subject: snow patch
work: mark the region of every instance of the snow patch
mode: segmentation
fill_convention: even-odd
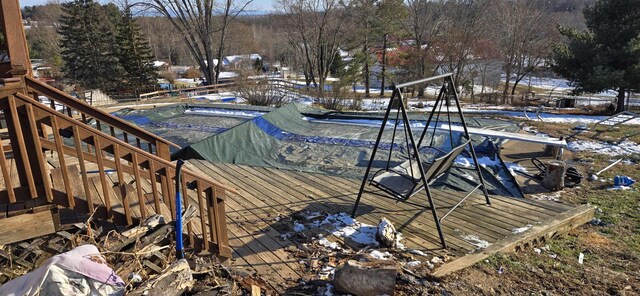
[[[341,248],[340,247],[336,242],[331,242],[325,238],[322,238],[318,240],[318,243],[323,246],[324,246],[333,250],[337,250]]]
[[[530,228],[534,226],[531,224],[529,224],[523,227],[517,228],[512,229],[512,233],[517,234],[523,233],[530,229]]]
[[[532,199],[539,200],[552,201],[556,202],[560,202],[560,196],[561,196],[560,192],[554,192],[556,193],[542,194],[544,193],[538,194],[534,194],[530,196]]]
[[[461,236],[462,239],[470,243],[475,246],[479,249],[485,249],[491,245],[489,242],[481,239],[478,237],[479,236],[466,234]]]
[[[478,163],[483,167],[500,165],[500,162],[498,158],[494,159],[491,159],[491,158],[487,156],[483,156],[483,157],[478,158]],[[473,158],[462,156],[458,156],[454,161],[455,164],[460,166],[467,167],[473,167],[474,165]]]
[[[625,140],[617,144],[613,144],[601,142],[579,140],[577,141],[569,142],[568,147],[571,151],[580,152],[586,152],[602,154],[613,156],[627,155],[632,154],[640,154],[640,145],[634,142],[629,140]]]
[[[388,252],[382,252],[378,250],[373,250],[372,252],[371,250],[370,256],[371,256],[376,259],[381,260],[388,260],[393,258],[392,254],[391,254]]]
[[[527,172],[527,169],[523,167],[518,164],[514,163],[505,162],[505,164],[511,174],[511,175],[516,176],[517,174],[515,171]]]
[[[337,237],[348,238],[357,243],[372,246],[379,246],[379,242],[376,240],[377,226],[367,224],[358,222],[345,213],[340,213],[329,215],[321,222],[316,222],[316,226],[326,225],[330,225],[333,227],[332,234]]]
[[[621,185],[617,186],[614,186],[606,189],[609,190],[618,190],[622,191],[626,190],[630,190],[633,188],[630,186],[626,186]]]
[[[406,263],[406,266],[411,267],[416,267],[422,264],[422,263],[423,262],[415,260],[417,261],[411,261]]]

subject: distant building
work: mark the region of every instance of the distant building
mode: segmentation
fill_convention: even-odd
[[[157,61],[153,61],[153,64],[156,69],[161,72],[169,70],[170,66],[167,62],[161,61],[155,60]]]
[[[223,67],[230,69],[235,69],[248,68],[252,67],[254,63],[258,60],[262,60],[262,58],[259,54],[253,53],[254,54],[240,55],[234,55],[226,56],[223,60]],[[217,59],[215,63],[217,64]]]

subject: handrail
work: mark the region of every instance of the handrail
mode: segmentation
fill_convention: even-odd
[[[229,83],[225,83],[210,85],[200,86],[188,88],[182,88],[170,90],[162,90],[139,94],[139,99],[143,100],[147,99],[151,99],[161,97],[171,93],[192,92],[205,91],[214,90],[225,87],[229,87],[235,85],[235,83],[231,82]]]
[[[132,225],[139,219],[144,219],[153,213],[160,214],[169,209],[172,219],[176,219],[179,208],[182,204],[177,204],[173,198],[175,193],[173,185],[179,186],[184,194],[183,203],[185,208],[193,204],[199,209],[199,219],[186,223],[189,244],[194,247],[201,245],[203,250],[212,251],[223,257],[230,257],[232,253],[228,241],[225,202],[226,198],[225,192],[238,193],[236,189],[200,174],[184,169],[181,178],[176,178],[177,164],[103,132],[99,129],[57,111],[20,91],[1,98],[5,110],[9,110],[17,132],[25,135],[11,144],[19,146],[22,153],[17,157],[33,160],[33,165],[23,164],[30,182],[14,188],[11,178],[7,178],[11,167],[4,158],[5,154],[0,146],[0,165],[8,198],[10,203],[24,202],[28,199],[46,197],[46,201],[76,210],[88,211],[92,215],[101,205],[100,214],[110,218],[124,218],[127,225]],[[49,171],[46,167],[45,151],[52,150],[51,157],[56,156],[59,164],[56,169],[59,175],[52,180],[59,186],[54,189]],[[69,157],[77,158],[83,191],[74,191],[73,166],[66,166]],[[87,162],[95,163],[98,168],[98,179],[87,178]],[[143,186],[146,179],[151,183],[151,193]],[[113,168],[116,175],[108,178],[106,171]],[[76,201],[86,202],[86,206],[77,207]],[[35,195],[24,194],[25,190],[36,191]],[[99,200],[91,196],[98,192]],[[146,198],[146,194],[152,194],[152,199]],[[126,181],[133,176],[133,182]],[[64,138],[74,138],[65,142]],[[41,179],[33,178],[41,175]]]
[[[64,105],[68,106],[97,120],[103,122],[130,134],[141,138],[152,143],[159,142],[163,143],[169,146],[180,148],[179,146],[165,139],[132,124],[126,121],[94,107],[82,101],[78,100],[63,92],[47,85],[33,78],[25,76],[26,85],[34,91],[43,95]]]
[[[118,144],[131,151],[137,153],[146,158],[154,161],[158,163],[163,167],[168,167],[175,169],[175,164],[171,162],[125,142],[118,141]],[[197,175],[187,169],[183,169],[182,173],[189,176],[197,179],[201,179],[211,185],[233,193],[238,194],[238,191],[234,188],[211,179],[207,176]],[[56,112],[47,106],[31,98],[20,93],[16,93],[15,96],[30,103],[37,108],[51,115],[56,115]],[[96,136],[108,141],[114,139],[106,134],[88,125],[83,125],[82,128],[89,131]],[[70,125],[77,125],[78,122],[67,117],[61,116],[60,119],[66,122]]]

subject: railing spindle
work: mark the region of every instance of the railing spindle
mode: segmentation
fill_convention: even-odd
[[[201,226],[203,245],[203,250],[209,251],[209,240],[207,226],[207,217],[205,208],[206,206],[206,198],[203,198],[203,192],[202,188],[201,181],[197,180],[196,183],[196,191],[199,208]]]
[[[58,122],[56,116],[49,116],[49,119],[51,122],[52,131],[57,152],[59,164],[62,172],[63,180],[66,193],[69,205],[69,207],[75,208],[75,202],[68,174],[68,170],[66,165],[66,161],[63,148],[63,141],[60,135]]]
[[[130,205],[128,193],[126,189],[126,183],[124,180],[123,170],[121,162],[120,146],[116,144],[113,144],[113,156],[115,164],[118,181],[118,189],[120,190],[121,194],[122,203],[124,210],[127,223],[129,225],[133,224]]]
[[[155,206],[156,210],[156,214],[160,214],[162,213],[160,209],[160,196],[158,193],[158,188],[156,185],[157,181],[156,170],[156,165],[154,164],[152,159],[149,159],[149,171],[151,182],[151,191],[153,194],[153,203]]]
[[[138,199],[139,206],[141,214],[141,218],[144,219],[147,217],[146,212],[146,202],[142,191],[142,187],[140,173],[139,169],[140,170],[137,153],[132,151],[131,155],[132,159],[132,163],[134,175],[136,186],[136,191]]]
[[[98,167],[99,174],[102,190],[103,191],[105,208],[107,212],[107,216],[110,221],[113,217],[109,188],[106,179],[106,175],[103,160],[103,151],[100,145],[100,139],[96,136],[92,136],[94,144],[96,160]]]
[[[19,151],[22,156],[22,165],[23,165],[29,189],[30,197],[35,199],[38,196],[37,191],[33,177],[30,161],[26,150],[26,146],[20,122],[15,99],[14,95],[9,95],[8,98],[10,112],[11,116],[11,120],[15,129],[15,135],[18,142]]]
[[[80,168],[82,180],[89,211],[92,214],[95,210],[93,202],[92,195],[89,184],[89,179],[88,179],[86,167],[84,158],[84,154],[82,145],[82,141],[78,126],[74,124],[73,128],[73,132],[74,142]]]
[[[2,144],[0,142],[0,166],[2,170],[3,178],[5,182],[5,187],[6,187],[10,203],[14,203],[17,201],[16,198],[11,178],[10,173],[10,168],[6,158],[4,149]]]
[[[35,145],[35,150],[38,155],[38,159],[36,159],[40,170],[46,198],[49,202],[53,201],[53,194],[51,188],[50,179],[47,167],[46,166],[45,156],[42,151],[39,134],[37,128],[37,122],[35,116],[33,112],[33,108],[31,104],[26,104],[25,106],[29,123],[29,127],[31,132],[33,144]]]

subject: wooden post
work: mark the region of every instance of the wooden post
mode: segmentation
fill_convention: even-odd
[[[542,186],[547,189],[554,191],[562,190],[564,187],[564,178],[566,170],[566,162],[559,160],[550,160],[547,165],[547,169],[544,177],[542,181]]]
[[[25,73],[19,73],[24,75],[25,74],[31,76],[31,65],[29,57],[28,47],[26,41],[26,36],[22,22],[21,12],[18,0],[2,0],[0,3],[0,27],[4,32],[5,42],[10,60],[10,69],[1,68],[5,71],[0,71],[0,77],[9,77],[18,74],[18,73],[13,73],[17,66],[25,70]],[[11,74],[7,76],[7,69]]]
[[[544,156],[551,156],[556,158],[557,159],[562,159],[563,149],[561,146],[557,146],[547,145],[546,144],[544,152]]]

